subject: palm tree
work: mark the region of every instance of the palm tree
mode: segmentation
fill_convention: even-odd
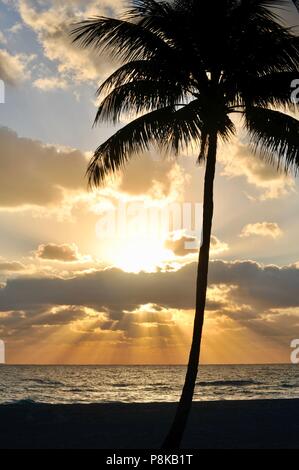
[[[288,4],[288,0],[222,0],[216,3],[200,0],[133,0],[131,7],[121,19],[98,17],[84,21],[73,28],[74,40],[84,47],[93,47],[97,52],[108,51],[121,65],[99,88],[98,94],[102,99],[97,112],[95,123],[107,121],[117,124],[125,113],[130,113],[133,121],[120,129],[96,150],[88,169],[89,182],[98,187],[108,174],[122,169],[132,156],[147,150],[154,144],[175,154],[192,144],[198,144],[200,162],[205,163],[204,206],[202,241],[199,255],[196,306],[193,337],[185,383],[172,427],[163,445],[165,449],[176,448],[180,446],[191,408],[198,371],[208,280],[209,256],[213,214],[213,192],[218,142],[227,141],[238,131],[231,117],[237,115],[248,133],[248,143],[257,155],[286,170],[299,167],[299,121],[291,116],[295,106],[291,99],[291,82],[299,76],[299,38],[281,22],[278,10]]]

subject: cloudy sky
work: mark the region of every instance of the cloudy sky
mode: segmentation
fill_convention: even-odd
[[[95,193],[88,190],[85,176],[86,166],[94,148],[114,131],[110,126],[91,129],[96,107],[95,92],[97,85],[116,66],[108,58],[78,49],[69,41],[68,27],[74,20],[99,14],[116,15],[123,5],[120,0],[1,0],[0,5],[0,77],[6,84],[6,102],[0,106],[0,336],[7,343],[7,358],[10,363],[141,363],[186,363],[190,341],[194,307],[197,241],[194,229],[200,227],[203,169],[196,165],[196,154],[181,155],[179,159],[165,158],[154,149],[149,153],[134,159],[125,171]],[[239,139],[220,149],[217,175],[211,270],[202,361],[206,363],[252,363],[289,362],[291,340],[299,336],[299,260],[298,233],[299,184],[292,176],[279,173],[249,152],[245,135],[240,132]],[[286,18],[294,25],[299,23],[297,12],[291,5]]]

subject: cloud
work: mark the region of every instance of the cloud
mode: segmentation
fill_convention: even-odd
[[[1,169],[0,174],[0,204],[2,208],[15,208],[29,206],[44,206],[58,205],[62,202],[66,191],[84,191],[88,187],[84,177],[86,170],[87,161],[84,154],[77,150],[68,149],[45,145],[38,141],[20,137],[14,132],[5,128],[0,128]]]
[[[147,305],[141,305],[135,310],[131,312],[124,312],[123,316],[117,321],[113,321],[109,319],[109,315],[104,311],[99,311],[81,306],[65,306],[53,307],[46,309],[34,309],[30,313],[23,311],[7,312],[0,315],[0,330],[9,331],[10,336],[14,336],[15,340],[23,338],[27,335],[33,334],[35,339],[41,337],[44,331],[58,332],[61,328],[69,336],[71,332],[76,337],[88,336],[88,341],[98,341],[102,338],[106,342],[114,338],[118,338],[122,342],[126,343],[131,340],[137,340],[140,338],[152,337],[152,335],[170,338],[173,334],[172,328],[174,327],[177,313],[176,311],[167,311],[159,306],[149,304]]]
[[[140,305],[154,304],[169,308],[183,309],[187,310],[194,308],[197,263],[190,263],[177,271],[133,274],[117,269],[107,269],[90,273],[86,273],[75,276],[70,279],[52,278],[39,278],[25,277],[8,280],[5,288],[0,290],[0,310],[17,310],[30,308],[43,305],[82,305],[99,310],[107,308],[115,318],[123,311],[132,311]],[[298,289],[299,277],[299,268],[295,265],[281,267],[269,265],[264,266],[251,261],[226,262],[218,260],[210,262],[210,286],[228,286],[230,293],[230,298],[236,303],[250,305],[259,309],[271,309],[299,307]],[[219,298],[223,297],[222,290]]]
[[[75,262],[79,261],[83,258],[79,253],[78,248],[75,244],[69,245],[65,244],[61,245],[51,244],[45,245],[40,245],[36,253],[36,256],[41,259],[57,261],[66,262]]]
[[[106,346],[111,343],[120,347],[142,339],[148,338],[153,346],[156,337],[168,347],[170,343],[178,347],[178,330],[191,328],[195,302],[195,291],[197,263],[191,263],[176,271],[132,274],[116,269],[107,269],[80,274],[75,274],[70,278],[22,276],[16,279],[9,279],[0,290],[0,329],[1,337],[13,341],[27,341],[31,344],[51,337],[51,344],[62,344],[66,341],[80,342],[103,341]],[[266,339],[273,338],[285,345],[298,330],[299,318],[299,300],[298,296],[299,268],[295,265],[281,267],[269,265],[264,266],[252,261],[225,262],[220,260],[211,262],[209,279],[210,283],[206,313],[207,329],[214,334],[244,334],[245,329],[249,334],[258,335]]]
[[[223,253],[229,250],[229,246],[227,243],[220,241],[217,237],[212,235],[211,240],[211,254],[213,255],[217,255],[221,253]]]
[[[4,49],[0,49],[0,78],[7,84],[14,86],[26,80],[30,77],[30,73],[27,67],[33,56],[27,56],[23,54],[12,55],[8,51]]]
[[[39,79],[38,79],[33,82],[34,87],[35,87],[43,91],[51,91],[60,89],[62,90],[66,89],[68,85],[66,80],[62,78],[56,77],[47,77]]]
[[[190,254],[194,254],[198,253],[199,249],[199,243],[196,237],[194,237],[185,235],[178,238],[171,238],[165,241],[165,248],[172,251],[174,255],[182,257],[186,256]]]
[[[7,42],[7,40],[2,32],[0,30],[0,43],[2,44],[6,44]]]
[[[232,262],[216,261],[211,263],[210,276],[210,284],[220,284],[234,287],[230,293],[231,299],[237,304],[242,305],[246,304],[257,310],[265,310],[298,307],[299,305],[298,289],[299,277],[299,270],[297,265],[291,265],[280,267],[273,265],[268,265],[264,266],[258,263],[251,261],[238,261]]]
[[[10,27],[8,31],[13,34],[17,34],[19,32],[23,29],[23,25],[20,23],[15,23],[14,25]]]
[[[122,174],[122,177],[119,186],[119,190],[132,196],[146,195],[147,194],[155,198],[164,197],[173,191],[179,186],[181,187],[186,180],[188,180],[188,175],[184,173],[183,168],[178,165],[175,161],[159,159],[155,159],[154,154],[146,153],[144,154],[133,158],[127,166]]]
[[[142,305],[138,306],[135,310],[131,311],[125,311],[123,319],[124,321],[129,320],[129,322],[137,324],[146,324],[153,325],[151,324],[168,325],[173,324],[173,316],[172,311],[166,309],[158,305],[152,304],[148,304],[146,305]]]
[[[30,316],[24,311],[8,312],[1,316],[0,317],[0,325],[4,326],[13,330],[19,330],[23,333],[32,327],[41,326],[60,326],[67,325],[75,321],[84,319],[89,316],[88,310],[83,307],[71,306],[61,306],[57,307],[53,307],[46,309],[39,309],[37,308],[31,311]]]
[[[191,254],[198,254],[200,246],[200,243],[197,237],[185,235],[175,235],[167,240],[166,240],[165,244],[165,248],[172,251],[176,256],[182,257],[187,256]],[[211,238],[211,255],[217,255],[226,251],[229,249],[228,244],[220,241],[214,234]]]
[[[8,273],[11,272],[15,273],[21,271],[23,271],[27,268],[22,263],[18,262],[5,261],[0,259],[0,272]]]
[[[0,150],[1,154],[0,169],[0,211],[22,211],[29,210],[39,215],[46,216],[54,215],[64,219],[81,214],[102,214],[104,207],[108,206],[112,210],[120,203],[126,201],[138,204],[146,209],[148,203],[158,206],[168,207],[175,201],[179,208],[184,196],[184,184],[188,179],[188,174],[176,163],[148,162],[145,155],[144,163],[140,165],[136,160],[132,161],[127,176],[126,172],[98,191],[90,192],[85,175],[90,155],[79,150],[69,148],[56,145],[47,145],[39,141],[18,136],[15,132],[9,129],[0,127]],[[144,180],[146,174],[154,176],[148,180],[143,193],[141,187],[137,190],[136,186],[131,178],[133,172],[136,180]],[[18,181],[17,186],[11,182]]]
[[[193,265],[189,265],[176,272],[165,273],[161,272],[153,274],[143,273],[136,275],[124,272],[118,269],[110,269],[76,276],[70,279],[52,278],[33,278],[26,277],[7,281],[6,287],[0,291],[0,310],[17,310],[30,308],[43,305],[82,305],[99,310],[104,307],[117,316],[121,312],[127,310],[132,311],[140,305],[151,304],[166,306],[170,308],[184,308],[193,306],[194,300],[195,271]],[[189,279],[188,286],[184,285]],[[176,285],[176,292],[172,291]],[[110,286],[114,286],[113,291]]]
[[[245,145],[240,142],[236,142],[231,145],[223,148],[220,154],[220,160],[223,166],[222,175],[232,178],[244,176],[249,184],[255,186],[260,193],[258,199],[262,201],[279,198],[285,196],[294,190],[294,179],[290,176],[281,171],[277,171],[276,167],[271,165],[257,155],[252,154],[248,145]]]
[[[243,228],[240,236],[246,238],[251,236],[255,236],[268,237],[275,239],[280,238],[283,234],[282,230],[281,229],[277,223],[274,223],[264,222],[262,223],[248,224]]]
[[[45,57],[57,64],[57,70],[64,79],[68,79],[73,82],[75,80],[79,82],[93,80],[97,80],[109,71],[111,67],[107,59],[103,54],[99,55],[93,51],[83,50],[78,47],[78,45],[73,44],[69,34],[70,30],[70,26],[79,20],[85,19],[96,15],[107,14],[111,16],[122,3],[121,1],[113,1],[113,4],[105,0],[82,0],[59,2],[55,0],[46,0],[41,3],[28,0],[20,0],[18,6],[20,15],[24,23],[36,33],[39,41],[42,46]]]

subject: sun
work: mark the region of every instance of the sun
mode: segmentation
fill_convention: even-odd
[[[165,248],[164,245],[165,241],[161,240],[145,237],[143,238],[127,239],[118,244],[114,247],[112,259],[113,265],[123,270],[123,271],[137,273],[142,271],[151,272],[156,271],[158,267],[173,257],[173,253]]]

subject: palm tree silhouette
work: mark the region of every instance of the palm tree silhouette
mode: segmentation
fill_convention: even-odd
[[[299,41],[295,33],[282,23],[278,11],[289,3],[285,0],[222,0],[216,3],[200,0],[133,0],[130,8],[121,19],[98,17],[78,23],[72,31],[74,40],[84,47],[94,47],[97,52],[107,51],[122,64],[99,88],[98,94],[102,99],[95,120],[96,124],[106,120],[118,124],[124,112],[138,116],[117,132],[97,149],[88,169],[90,185],[100,185],[107,175],[124,167],[132,155],[148,150],[152,144],[158,143],[161,147],[176,154],[192,143],[198,145],[200,162],[205,163],[203,232],[199,258],[195,317],[193,337],[185,383],[175,417],[162,448],[179,448],[191,408],[198,370],[207,291],[210,244],[213,214],[213,193],[218,141],[227,141],[238,131],[230,116],[234,114],[239,117],[248,133],[248,143],[256,154],[281,168],[296,169],[299,164],[299,121],[291,115],[296,105],[291,98],[291,82],[299,76]]]

